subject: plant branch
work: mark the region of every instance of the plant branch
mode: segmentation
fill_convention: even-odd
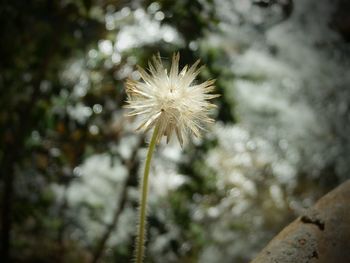
[[[137,160],[137,153],[144,139],[142,137],[134,149],[129,160],[125,161],[126,165],[128,169],[128,174],[126,179],[121,194],[118,193],[118,199],[120,199],[119,204],[116,208],[111,222],[107,225],[105,230],[100,240],[97,245],[92,258],[91,263],[98,263],[101,258],[105,249],[106,244],[112,233],[118,223],[120,216],[125,207],[126,203],[128,199],[128,188],[133,182],[133,176],[136,172],[138,170],[139,164]]]
[[[148,187],[149,175],[150,165],[155,146],[156,146],[158,132],[159,130],[159,124],[154,129],[151,141],[149,147],[145,164],[144,175],[142,179],[142,183],[140,186],[141,193],[140,198],[139,219],[138,226],[138,230],[136,240],[136,245],[135,258],[136,263],[142,263],[144,255],[145,232],[146,226],[146,211],[147,207]]]

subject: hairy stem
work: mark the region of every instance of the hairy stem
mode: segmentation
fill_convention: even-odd
[[[145,164],[144,175],[142,179],[142,183],[140,185],[140,200],[139,215],[138,230],[136,240],[136,254],[135,252],[136,259],[136,263],[143,263],[144,251],[145,247],[144,246],[145,240],[146,220],[146,216],[148,191],[148,187],[149,175],[150,165],[152,157],[156,143],[159,127],[157,124],[154,130],[151,141],[149,145],[148,151]]]

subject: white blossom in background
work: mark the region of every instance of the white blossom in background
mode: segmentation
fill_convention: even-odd
[[[295,194],[295,189],[300,186],[300,174],[305,175],[310,179],[320,176],[329,165],[334,166],[335,173],[342,180],[349,177],[350,169],[348,159],[350,148],[348,117],[346,112],[349,107],[350,91],[348,87],[350,83],[349,61],[344,58],[345,49],[334,49],[344,45],[339,35],[329,27],[334,4],[314,0],[294,1],[294,9],[290,18],[269,28],[265,22],[250,16],[254,7],[247,1],[215,0],[218,15],[221,19],[219,26],[222,32],[209,34],[199,43],[203,51],[209,48],[219,49],[225,52],[225,59],[220,63],[226,63],[226,70],[233,74],[232,80],[225,80],[225,96],[232,99],[231,104],[239,122],[234,125],[218,125],[214,131],[218,139],[218,146],[208,152],[207,163],[217,173],[217,188],[227,195],[215,204],[202,204],[193,219],[206,226],[207,239],[215,241],[203,249],[200,261],[208,263],[215,262],[230,262],[234,259],[248,262],[272,234],[264,224],[271,225],[268,221],[275,221],[272,225],[281,224],[284,215],[288,215],[293,210],[296,216],[299,208],[310,205],[314,200]],[[307,192],[308,187],[318,189],[318,185],[311,185],[302,188]],[[251,22],[245,20],[242,27],[240,19],[247,19]],[[217,219],[211,225],[210,218]]]
[[[227,18],[232,17],[243,19],[255,8],[249,1],[238,1],[216,0],[218,14],[221,19],[222,34],[213,34],[208,37],[209,45],[225,50],[229,60],[228,65],[235,77],[235,81],[225,87],[226,96],[233,98],[233,105],[242,125],[256,135],[262,137],[276,146],[276,152],[281,152],[289,158],[294,160],[295,165],[294,170],[305,172],[312,176],[317,176],[330,164],[334,163],[337,175],[341,178],[346,178],[350,171],[350,166],[346,160],[348,155],[346,151],[350,149],[350,142],[347,135],[350,131],[345,109],[350,105],[349,100],[350,96],[348,87],[350,82],[348,71],[348,61],[342,59],[344,50],[334,48],[335,43],[341,47],[342,41],[339,35],[329,27],[332,14],[335,5],[328,3],[317,4],[316,0],[294,1],[294,8],[292,14],[285,22],[260,30],[253,29],[245,30],[249,23],[241,28],[238,22]],[[277,3],[273,8],[279,8]]]
[[[183,40],[180,34],[174,28],[169,25],[160,23],[164,18],[164,14],[156,9],[154,10],[155,14],[150,13],[141,8],[133,10],[126,7],[121,10],[116,12],[107,14],[106,19],[106,28],[109,30],[113,30],[117,28],[121,28],[116,36],[115,46],[114,47],[116,52],[123,52],[133,48],[141,47],[145,45],[154,43],[159,41],[163,41],[169,43],[173,43],[179,45],[183,45]]]
[[[78,177],[73,181],[67,190],[66,195],[70,213],[72,213],[67,216],[71,216],[80,223],[83,231],[78,233],[73,233],[78,238],[83,239],[85,243],[90,244],[100,239],[105,230],[107,224],[111,222],[116,208],[119,205],[120,195],[124,186],[127,173],[127,171],[118,158],[113,158],[107,154],[98,154],[90,157],[84,161],[84,163],[75,169],[75,173]],[[118,226],[112,236],[107,245],[115,245],[122,244],[129,241],[134,229],[134,210],[127,206],[121,215]],[[58,197],[63,195],[63,188],[57,185],[53,185],[53,189],[57,194]],[[97,216],[92,216],[95,212]]]

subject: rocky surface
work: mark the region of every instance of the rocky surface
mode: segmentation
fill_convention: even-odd
[[[350,262],[350,179],[323,197],[310,209],[281,231],[258,255],[251,263],[346,263]]]

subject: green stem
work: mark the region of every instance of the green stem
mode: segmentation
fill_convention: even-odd
[[[158,132],[159,131],[159,127],[157,124],[154,129],[150,144],[149,145],[145,166],[144,173],[140,187],[141,192],[140,199],[139,218],[138,231],[136,239],[136,263],[143,263],[144,252],[145,246],[144,248],[145,239],[146,217],[148,191],[149,174],[151,159],[156,145]]]

